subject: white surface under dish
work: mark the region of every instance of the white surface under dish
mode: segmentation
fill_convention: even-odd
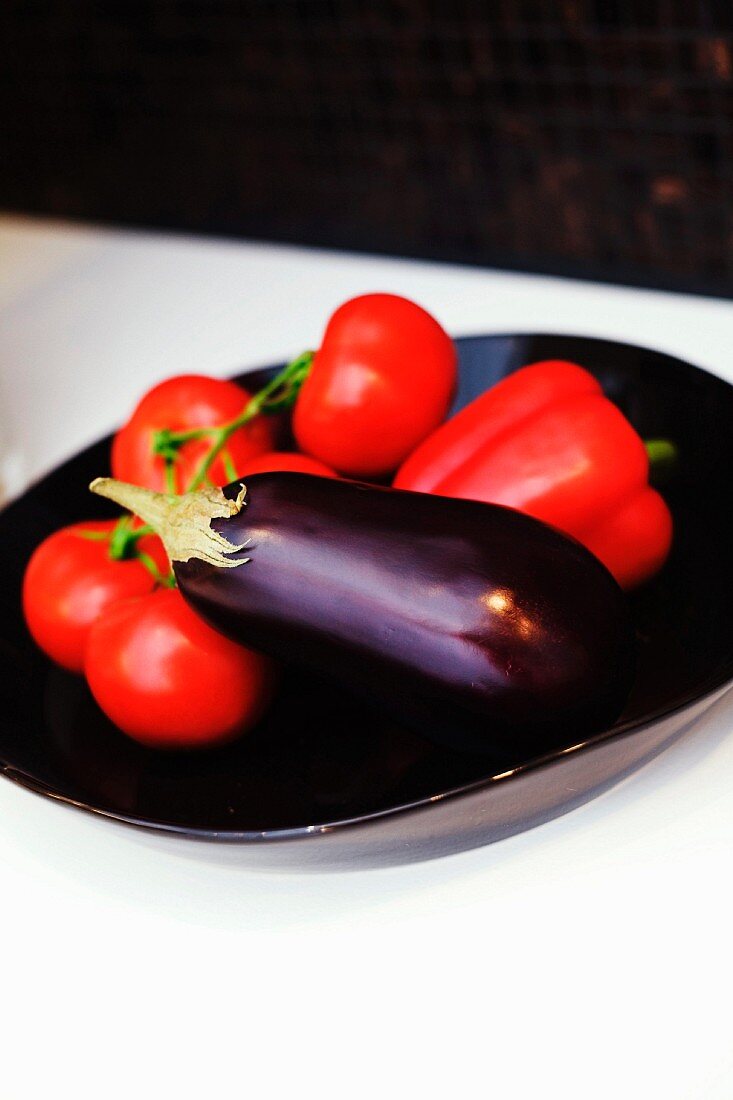
[[[3,1062],[3,1091],[14,1099],[55,1094],[66,1080],[79,1096],[229,1095],[237,1081],[252,1096],[469,1096],[482,1087],[503,1098],[543,1096],[728,1100],[733,1093],[728,992],[731,982],[729,874],[733,826],[733,711],[729,697],[713,707],[695,734],[605,796],[553,823],[493,846],[426,864],[342,875],[269,875],[189,858],[180,846],[69,812],[6,783],[0,784],[0,877],[5,951],[1,1019],[8,1057]],[[456,267],[255,245],[103,231],[10,219],[0,223],[0,386],[31,478],[115,425],[150,382],[181,370],[225,374],[315,345],[330,309],[353,293],[383,288],[419,299],[453,334],[524,329],[579,332],[659,347],[733,380],[733,309],[730,302]]]

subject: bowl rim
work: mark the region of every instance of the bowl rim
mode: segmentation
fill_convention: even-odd
[[[456,800],[551,767],[563,758],[643,731],[652,725],[678,714],[717,695],[723,697],[733,685],[733,647],[728,657],[701,690],[687,692],[684,697],[667,706],[661,706],[639,718],[626,720],[561,749],[552,750],[522,762],[511,768],[414,800],[347,818],[339,818],[315,824],[264,830],[207,829],[142,818],[98,806],[64,793],[5,761],[0,761],[0,774],[25,789],[98,817],[148,832],[205,842],[250,846],[307,839],[368,826],[372,822],[425,810],[434,804]],[[704,375],[733,392],[733,384],[713,372],[670,353],[648,346],[621,341],[613,338],[561,332],[497,332],[462,334],[453,338],[457,344],[494,338],[507,340],[538,339],[580,340],[598,344],[610,344],[675,361],[687,369]],[[257,373],[277,371],[279,363],[247,367],[230,377],[241,378]],[[6,507],[16,502],[36,481],[25,487]]]
[[[21,788],[95,816],[147,832],[212,843],[251,845],[268,844],[289,841],[304,841],[310,838],[368,826],[373,822],[426,810],[433,804],[456,800],[551,767],[564,757],[642,732],[661,720],[667,719],[709,699],[712,705],[716,697],[724,697],[733,687],[733,673],[720,683],[672,707],[601,732],[585,740],[531,759],[504,771],[415,800],[348,818],[333,819],[322,823],[266,830],[247,830],[205,829],[142,818],[103,808],[65,794],[10,765],[0,764],[0,774]]]

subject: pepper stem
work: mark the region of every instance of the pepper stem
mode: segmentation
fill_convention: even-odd
[[[645,440],[645,446],[649,460],[651,464],[664,463],[671,463],[677,458],[677,447],[671,440],[663,439],[651,439]]]
[[[139,486],[109,478],[97,478],[90,485],[91,491],[116,503],[137,515],[153,528],[162,540],[170,560],[182,562],[195,558],[219,567],[233,568],[245,563],[248,559],[229,557],[244,549],[247,543],[234,544],[211,528],[211,520],[218,518],[227,519],[238,515],[245,503],[246,487],[243,483],[235,500],[228,500],[221,489],[212,487],[178,496],[159,493]]]

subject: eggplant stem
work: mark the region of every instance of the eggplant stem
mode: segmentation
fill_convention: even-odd
[[[220,488],[211,487],[179,496],[159,493],[139,486],[109,478],[97,478],[90,485],[91,491],[116,503],[132,512],[153,528],[161,539],[171,562],[183,562],[196,558],[218,567],[234,568],[244,564],[246,559],[230,557],[242,551],[250,540],[234,545],[211,527],[211,520],[232,518],[240,512],[245,502],[246,487],[243,483],[235,500],[228,499]]]

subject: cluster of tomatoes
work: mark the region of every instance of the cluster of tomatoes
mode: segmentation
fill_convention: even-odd
[[[265,412],[242,418],[254,396],[233,382],[198,376],[173,377],[148,391],[114,439],[111,460],[113,477],[161,491],[184,492],[196,485],[203,469],[208,483],[220,485],[266,471],[287,470],[332,477],[383,478],[393,472],[418,443],[445,418],[454,389],[456,368],[455,346],[436,320],[416,304],[396,296],[377,293],[350,300],[335,312],[304,380],[300,379],[293,414],[293,429],[299,452],[277,451],[275,419]],[[156,535],[126,516],[120,520],[83,522],[56,532],[36,549],[25,574],[23,599],[26,622],[37,643],[53,660],[74,673],[83,673],[99,706],[120,729],[148,746],[186,748],[224,743],[250,729],[264,712],[276,684],[276,671],[267,657],[225,639],[196,616],[177,591],[163,547]],[[221,429],[244,421],[221,445]]]

